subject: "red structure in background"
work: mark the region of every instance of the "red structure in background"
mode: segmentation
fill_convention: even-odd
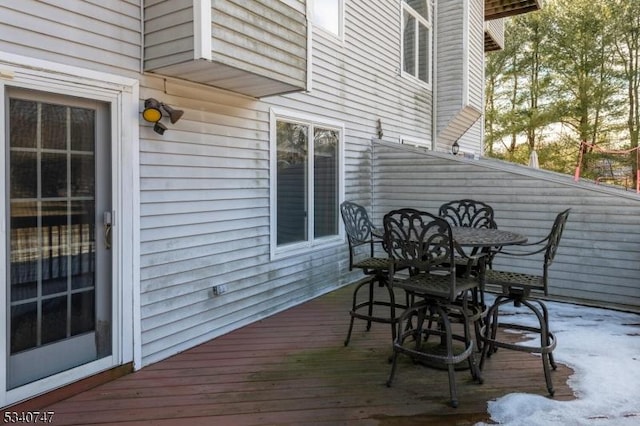
[[[597,146],[598,145],[591,144],[585,141],[581,141],[579,153],[579,157],[574,176],[574,181],[578,181],[580,177],[581,167],[583,160],[583,156],[586,148],[591,148],[603,154],[629,154],[635,151],[636,153],[636,192],[640,194],[640,167],[637,166],[640,164],[640,154],[639,147],[636,147],[624,150],[605,150]]]

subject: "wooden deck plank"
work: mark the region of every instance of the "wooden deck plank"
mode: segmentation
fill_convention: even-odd
[[[344,348],[343,342],[348,328],[351,287],[347,287],[213,340],[176,356],[42,409],[55,411],[55,425],[173,425],[177,424],[204,425],[297,425],[301,424],[416,425],[421,424],[466,425],[488,420],[487,401],[512,392],[526,392],[547,395],[540,357],[502,349],[487,361],[483,373],[485,381],[481,386],[473,381],[468,371],[456,372],[460,406],[457,410],[448,406],[448,373],[415,364],[405,357],[400,358],[396,377],[391,388],[385,385],[390,368],[388,358],[391,353],[390,325],[374,324],[370,332],[366,332],[364,321],[356,321],[350,345]],[[557,400],[575,399],[566,382],[571,370],[562,364],[553,374]]]

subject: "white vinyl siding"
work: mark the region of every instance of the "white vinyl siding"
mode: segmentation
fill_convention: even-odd
[[[292,303],[289,297],[276,298],[288,292],[295,293],[294,289],[279,281],[279,274],[269,262],[269,110],[255,100],[199,85],[148,76],[143,81],[143,98],[152,97],[186,112],[178,123],[171,125],[162,137],[153,131],[150,124],[143,122],[140,134],[141,224],[141,317],[143,365],[149,364],[255,320],[273,309],[277,311]],[[223,284],[227,286],[229,292],[213,298],[212,287]]]
[[[257,100],[191,83],[145,75],[141,98],[153,97],[186,112],[181,120],[159,137],[145,122],[141,131],[141,308],[143,339],[143,366],[358,279],[362,274],[348,271],[348,250],[343,239],[287,256],[272,258],[270,155],[270,108],[299,116],[312,117],[311,121],[343,129],[343,198],[372,207],[372,137],[377,136],[380,119],[384,140],[398,143],[401,137],[431,143],[431,92],[409,80],[398,76],[400,36],[400,3],[387,1],[370,3],[345,2],[345,43],[333,37],[313,37],[313,91]],[[212,286],[226,284],[228,291],[220,296],[212,296]]]
[[[481,147],[478,143],[482,135],[484,42],[483,23],[483,0],[452,0],[438,3],[437,49],[438,55],[436,63],[437,71],[437,101],[436,150],[448,151],[455,140],[459,143],[461,152],[479,155]]]
[[[0,51],[81,67],[88,69],[135,77],[140,69],[140,20],[141,12],[138,0],[90,1],[75,0],[61,1],[47,0],[43,1],[27,0],[0,2]]]
[[[567,208],[572,208],[556,258],[550,269],[549,293],[551,297],[601,305],[612,305],[637,309],[640,304],[640,288],[637,283],[640,248],[640,221],[637,212],[640,207],[640,195],[587,182],[574,182],[570,176],[494,160],[477,160],[457,159],[447,154],[427,152],[400,145],[377,143],[374,147],[374,197],[377,202],[373,220],[381,220],[383,214],[394,208],[407,207],[436,211],[442,203],[455,199],[472,198],[491,204],[495,211],[497,224],[500,229],[510,230],[529,236],[529,242],[538,241],[548,234],[556,214]],[[504,260],[497,256],[494,262],[495,268],[508,267],[527,273],[540,273],[542,262],[540,257],[530,259]]]
[[[197,27],[194,21],[194,0],[173,0],[169,1],[144,1],[144,50],[145,68],[151,70],[174,63],[192,61],[200,53],[195,50],[196,44],[195,40]]]
[[[249,2],[242,0],[145,0],[145,30],[144,69],[150,72],[214,86],[255,97],[263,97],[305,89],[307,80],[307,23],[305,3],[300,0],[256,0]]]

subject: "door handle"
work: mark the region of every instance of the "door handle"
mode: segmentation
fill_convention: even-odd
[[[107,250],[111,249],[112,221],[112,213],[109,211],[105,211],[103,214],[103,225],[104,229],[105,247]]]

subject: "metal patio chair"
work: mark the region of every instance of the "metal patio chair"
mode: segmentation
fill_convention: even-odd
[[[461,199],[447,202],[441,205],[439,209],[439,216],[446,220],[452,227],[485,228],[494,229],[498,228],[494,218],[494,210],[489,204],[479,201],[471,199]],[[495,255],[500,249],[500,247],[481,249],[475,248],[471,250],[470,255],[475,256],[481,253],[485,253],[484,262],[484,266],[490,268],[492,264],[492,260]],[[466,270],[467,259],[455,257],[459,267],[460,267],[459,274],[470,273],[479,273],[477,264],[473,264]],[[485,308],[484,293],[484,288],[482,285],[476,293],[474,301]]]
[[[448,202],[441,205],[439,209],[439,216],[445,219],[452,226],[482,228],[497,228],[494,218],[494,211],[492,207],[486,203],[470,199],[462,199]]]
[[[385,247],[392,261],[389,273],[389,281],[392,288],[401,288],[411,295],[412,304],[402,313],[393,345],[392,368],[386,385],[391,386],[396,371],[398,354],[406,354],[415,361],[438,365],[448,370],[450,402],[453,407],[458,406],[455,378],[456,364],[467,361],[473,378],[482,384],[482,379],[475,358],[474,343],[470,331],[472,324],[480,319],[481,314],[469,300],[471,291],[480,287],[480,278],[467,275],[463,277],[456,277],[456,264],[453,260],[456,250],[450,225],[443,219],[426,212],[410,209],[402,209],[389,212],[384,218]],[[440,338],[438,343],[431,345],[427,341],[432,334]],[[398,276],[395,271],[399,268],[408,268],[410,273]],[[452,329],[453,322],[462,323],[462,332]]]
[[[557,215],[549,234],[541,240],[533,243],[523,244],[523,246],[538,246],[538,249],[523,253],[514,253],[501,251],[500,255],[515,256],[529,256],[544,253],[541,275],[528,274],[509,271],[487,270],[485,274],[485,281],[487,285],[496,285],[501,287],[502,291],[496,298],[493,304],[488,310],[486,317],[486,325],[483,335],[483,346],[480,367],[482,369],[485,359],[490,356],[500,347],[513,350],[541,354],[547,389],[550,395],[555,395],[551,379],[550,368],[556,369],[552,352],[556,346],[556,340],[553,334],[549,329],[549,315],[545,304],[534,294],[548,295],[548,271],[555,257],[570,210],[568,209]],[[539,326],[529,326],[500,322],[500,307],[513,302],[515,307],[525,307],[535,314]],[[538,333],[540,337],[540,345],[526,344],[514,344],[498,340],[497,334],[498,328]]]
[[[387,256],[376,256],[376,245],[382,244],[382,239],[374,235],[375,228],[370,219],[366,209],[362,206],[353,202],[346,201],[341,204],[340,209],[346,232],[349,246],[349,270],[360,269],[369,278],[357,284],[354,290],[352,306],[350,313],[351,318],[348,332],[344,345],[349,345],[355,318],[365,320],[367,324],[366,330],[370,330],[372,322],[391,324],[392,338],[395,338],[396,308],[403,309],[407,306],[396,303],[394,293],[388,284],[387,278],[389,269],[389,260]],[[380,287],[385,287],[388,299],[381,299],[376,296],[375,288],[376,284]],[[389,308],[388,314],[383,315],[379,312],[374,312],[374,306],[381,306]],[[363,302],[359,296],[360,290],[365,288],[369,291],[366,298]]]

